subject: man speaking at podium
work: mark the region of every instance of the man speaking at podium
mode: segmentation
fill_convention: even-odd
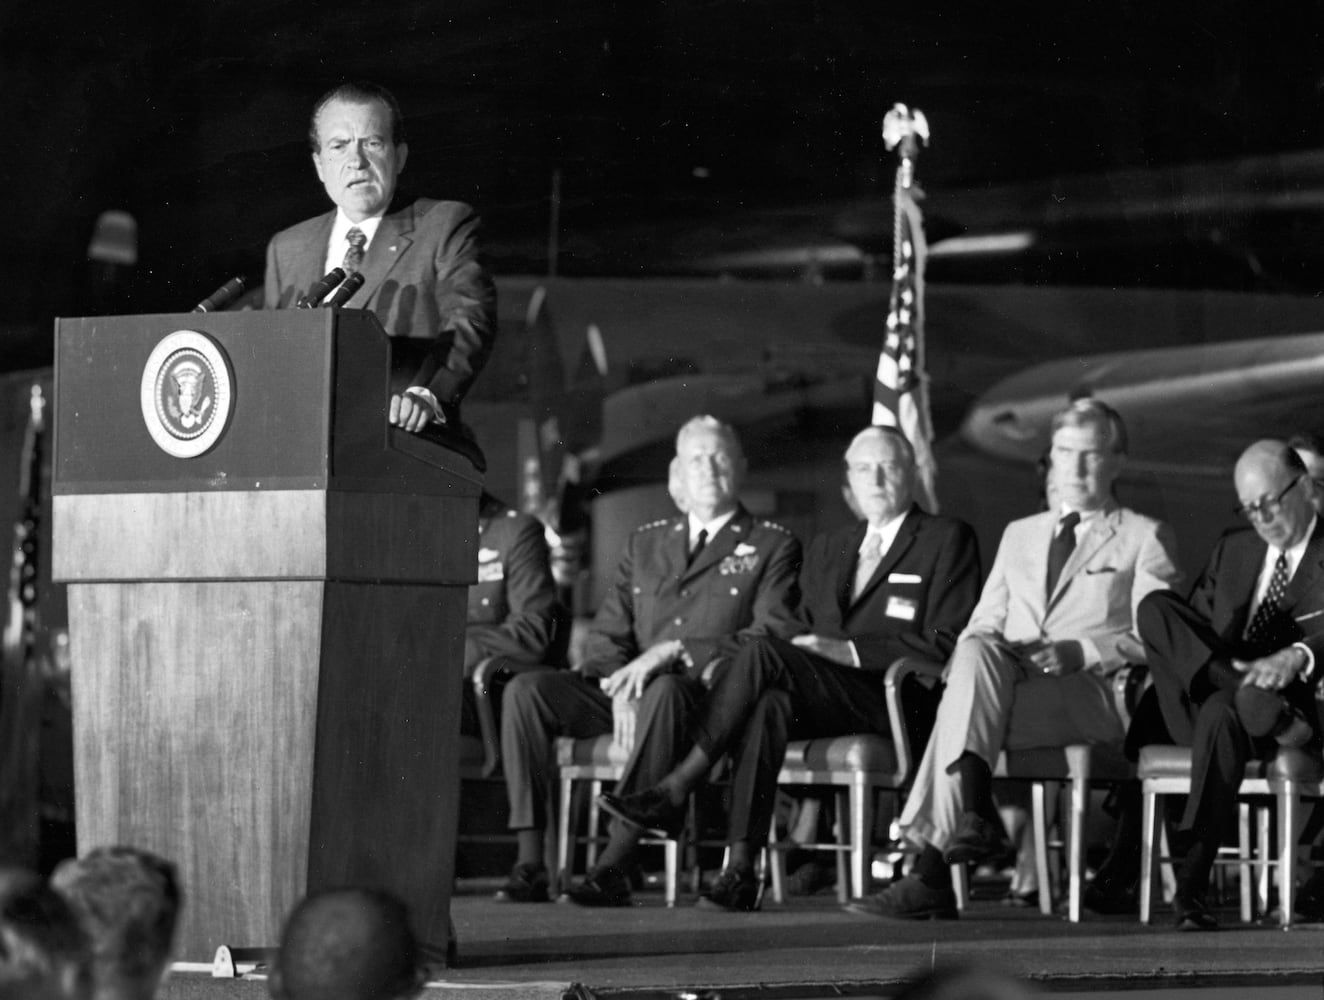
[[[480,220],[466,203],[421,199],[387,214],[408,154],[399,106],[390,91],[371,83],[345,83],[331,90],[315,104],[310,127],[313,166],[337,209],[279,232],[268,244],[264,294],[265,308],[294,308],[322,277],[336,267],[363,275],[363,285],[342,305],[373,311],[389,336],[433,341],[432,349],[404,389],[391,398],[389,421],[413,433],[437,422],[459,430],[458,405],[489,356],[496,330],[494,285],[478,261],[476,235]]]

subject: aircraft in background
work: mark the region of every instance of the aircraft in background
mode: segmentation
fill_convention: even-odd
[[[509,407],[528,407],[528,421],[579,429],[551,442],[572,456],[577,492],[593,501],[592,548],[613,554],[633,524],[672,512],[663,486],[675,430],[691,414],[709,411],[739,427],[751,462],[748,504],[807,535],[849,517],[840,499],[840,456],[845,441],[869,419],[870,390],[888,304],[886,285],[723,282],[682,279],[544,279],[525,277],[499,281],[504,314],[526,315],[524,329],[508,329],[465,409],[489,455],[491,488],[517,496],[534,449],[511,447]],[[1132,431],[1132,458],[1122,484],[1124,499],[1177,525],[1187,566],[1193,570],[1219,532],[1231,525],[1229,471],[1238,452],[1252,439],[1315,427],[1322,417],[1314,396],[1324,355],[1320,305],[1308,297],[1223,292],[928,286],[928,353],[943,509],[972,521],[990,556],[1006,521],[1038,507],[1034,463],[1048,445],[1048,418],[1073,394],[1089,392],[1119,407]],[[544,489],[556,478],[544,469]]]

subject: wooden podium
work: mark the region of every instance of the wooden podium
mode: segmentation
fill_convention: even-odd
[[[53,575],[68,584],[73,670],[78,851],[115,842],[145,847],[177,863],[186,896],[176,957],[209,961],[218,945],[275,946],[284,917],[306,891],[343,884],[384,886],[406,900],[431,960],[447,952],[458,791],[456,766],[467,585],[476,577],[479,474],[471,462],[440,444],[387,425],[389,390],[402,384],[391,357],[417,345],[387,338],[370,312],[320,309],[56,320]]]

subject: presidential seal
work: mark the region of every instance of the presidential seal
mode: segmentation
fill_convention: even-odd
[[[227,426],[232,404],[232,375],[228,360],[220,348],[210,337],[196,331],[175,331],[160,341],[145,363],[141,381],[141,406],[143,418],[151,437],[162,450],[175,457],[190,458],[203,454],[215,444]]]

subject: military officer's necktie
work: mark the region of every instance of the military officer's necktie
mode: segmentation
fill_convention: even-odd
[[[705,548],[708,538],[708,533],[706,529],[701,529],[697,537],[695,542],[688,555],[686,564],[688,568],[693,563]]]
[[[349,246],[346,252],[342,265],[347,274],[353,274],[360,270],[365,254],[366,236],[358,227],[353,227],[347,233],[345,238]]]
[[[858,556],[852,591],[852,599],[856,601],[872,577],[882,559],[882,538],[880,533],[876,531],[868,531]]]
[[[1047,580],[1047,595],[1051,598],[1063,569],[1076,546],[1077,539],[1075,530],[1081,519],[1080,514],[1073,511],[1064,516],[1059,523],[1057,532],[1051,542],[1048,555]]]
[[[1255,645],[1271,639],[1276,620],[1281,613],[1281,601],[1285,593],[1288,582],[1288,564],[1285,552],[1280,552],[1275,564],[1268,588],[1247,630],[1246,639]]]

